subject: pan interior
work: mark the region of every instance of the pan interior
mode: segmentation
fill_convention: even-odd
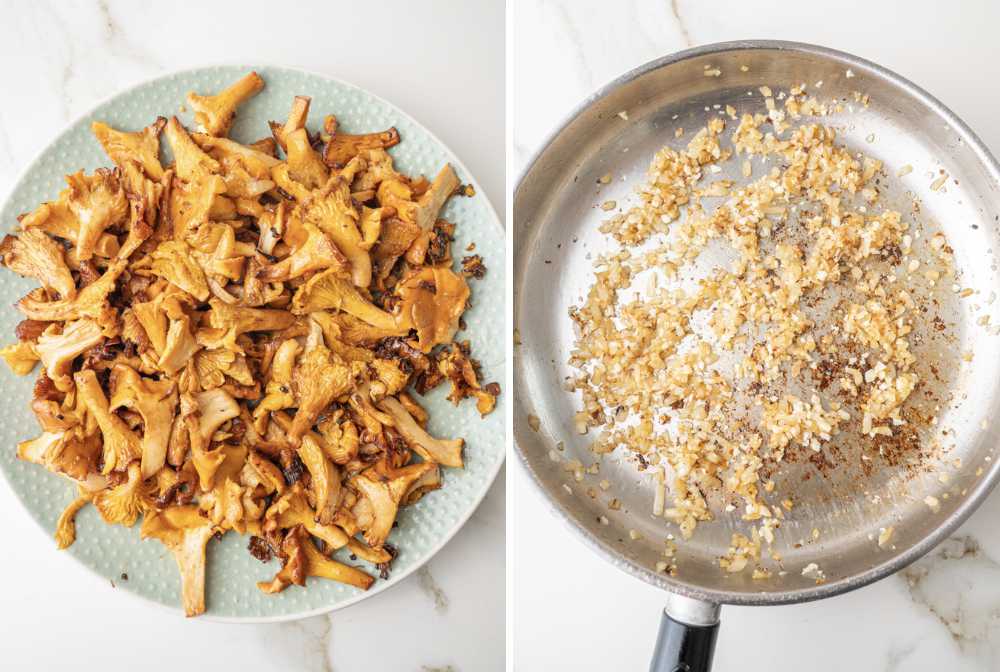
[[[515,348],[515,439],[525,465],[559,510],[613,561],[650,582],[698,597],[740,603],[796,601],[844,590],[874,579],[923,552],[964,517],[988,489],[998,466],[991,460],[998,430],[991,421],[1000,406],[1000,336],[994,335],[1000,292],[996,255],[1000,251],[999,198],[995,168],[975,139],[926,95],[869,63],[819,49],[731,45],[702,51],[646,71],[597,97],[559,132],[527,171],[515,195],[515,324],[522,343]],[[882,201],[923,226],[926,236],[943,230],[953,250],[958,286],[977,292],[961,300],[949,282],[936,293],[934,310],[947,325],[947,339],[928,331],[917,336],[918,373],[926,383],[924,405],[937,420],[921,429],[923,446],[942,445],[928,460],[882,460],[863,469],[856,436],[846,431],[828,447],[842,453],[834,468],[819,469],[808,459],[790,463],[774,476],[778,492],[793,492],[798,503],[775,533],[780,562],[764,561],[773,570],[769,579],[753,580],[749,571],[728,575],[718,566],[734,531],[746,533],[750,526],[734,512],[699,525],[692,539],[677,543],[675,577],[658,570],[668,536],[681,537],[676,526],[652,514],[654,483],[621,451],[600,459],[599,473],[574,477],[566,462],[595,463],[591,436],[577,434],[572,420],[580,399],[563,389],[574,331],[567,310],[580,303],[592,281],[592,260],[608,247],[597,226],[609,215],[598,206],[607,199],[626,204],[655,152],[664,145],[682,148],[692,133],[675,140],[674,127],[696,130],[729,104],[740,113],[762,111],[761,85],[778,93],[802,82],[821,101],[835,98],[856,109],[817,120],[837,129],[840,143],[884,162],[887,177]],[[739,161],[729,160],[719,176],[740,180]],[[821,585],[801,570],[815,562],[826,577]],[[881,529],[895,530],[883,549],[876,543]],[[867,109],[855,102],[855,90],[871,97]],[[930,187],[943,170],[949,175],[943,189]],[[903,165],[913,166],[910,175],[896,177]],[[721,77],[705,76],[706,68],[722,70]],[[607,173],[614,177],[609,185],[598,184]],[[924,501],[936,497],[936,512]]]

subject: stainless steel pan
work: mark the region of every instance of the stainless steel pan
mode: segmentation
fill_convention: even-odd
[[[1000,292],[996,253],[1000,252],[1000,166],[969,128],[931,95],[883,67],[847,54],[806,44],[766,41],[722,43],[689,50],[646,64],[612,82],[582,104],[533,158],[517,186],[514,199],[514,319],[522,344],[515,347],[515,443],[524,467],[563,520],[596,552],[620,569],[670,592],[653,669],[671,669],[680,661],[694,668],[710,664],[720,604],[769,605],[819,599],[860,587],[896,571],[929,551],[973,512],[995,484],[1000,464],[992,458],[1000,429],[1000,337],[978,323],[982,315],[1000,310],[989,295]],[[563,459],[591,463],[590,436],[575,433],[572,422],[576,400],[562,388],[573,333],[566,309],[579,302],[591,280],[591,258],[604,248],[597,226],[606,214],[594,205],[607,199],[625,200],[659,146],[674,143],[673,126],[701,127],[715,104],[759,111],[762,100],[747,93],[768,84],[776,93],[804,81],[823,100],[835,96],[853,104],[853,91],[871,95],[868,109],[824,120],[839,127],[841,141],[885,162],[889,176],[908,163],[915,169],[909,176],[893,180],[886,197],[908,213],[911,195],[920,201],[919,219],[931,231],[943,228],[954,250],[960,285],[979,291],[971,300],[945,299],[944,311],[957,339],[947,346],[928,346],[919,356],[941,368],[939,422],[925,433],[925,445],[938,440],[950,448],[939,467],[915,471],[898,465],[865,475],[853,464],[803,481],[812,464],[791,465],[780,488],[794,487],[800,503],[780,529],[775,547],[782,552],[787,573],[756,582],[745,574],[725,575],[718,566],[734,528],[725,518],[699,526],[692,541],[678,544],[676,577],[655,570],[670,526],[651,514],[653,485],[623,459],[605,459],[599,475],[578,483],[549,454],[561,440]],[[802,575],[801,569],[815,561],[827,575],[824,584]],[[896,530],[889,546],[881,550],[872,538],[890,524]],[[600,479],[608,479],[614,487],[592,499],[584,493]],[[942,169],[949,174],[945,190],[931,190],[932,180]],[[616,180],[598,193],[598,179],[609,172]],[[721,78],[704,76],[707,65],[723,70]],[[923,500],[928,494],[940,500],[936,513]],[[609,510],[607,496],[622,500],[621,510]],[[964,352],[974,353],[973,365],[960,361]],[[527,421],[531,414],[540,420],[538,432]],[[630,540],[629,530],[640,531],[642,539]],[[819,540],[810,538],[814,527],[823,531]]]

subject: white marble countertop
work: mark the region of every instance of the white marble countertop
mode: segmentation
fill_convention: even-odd
[[[937,3],[925,0],[896,3],[847,0],[838,3],[758,1],[636,0],[627,2],[516,0],[514,15],[513,78],[517,85],[513,106],[514,165],[519,171],[534,150],[574,106],[602,84],[646,61],[690,46],[733,39],[770,38],[812,42],[854,53],[889,67],[926,88],[962,117],[995,152],[1000,154],[1000,129],[995,122],[1000,72],[993,27],[1000,25],[1000,4],[983,2]],[[994,670],[1000,668],[1000,537],[996,532],[1000,498],[999,491],[951,539],[907,571],[850,594],[811,604],[768,608],[724,608],[716,662],[716,670],[808,671],[871,670],[897,671],[948,670]],[[512,550],[513,598],[513,663],[516,670],[646,670],[664,599],[663,593],[615,569],[585,549],[553,516],[518,465],[512,468],[511,513],[517,521]]]
[[[26,164],[72,119],[123,87],[174,70],[215,63],[259,63],[300,67],[345,79],[389,100],[435,132],[473,172],[502,216],[504,201],[504,12],[502,3],[400,2],[390,9],[383,3],[298,2],[294,3],[242,2],[223,3],[193,2],[148,3],[91,1],[64,3],[18,0],[4,3],[0,34],[0,194],[5,195]],[[0,670],[237,670],[346,671],[494,671],[504,669],[504,478],[502,474],[468,524],[425,568],[393,589],[333,615],[278,625],[230,625],[190,619],[148,605],[110,586],[55,549],[54,542],[39,530],[0,482],[0,528],[5,532],[0,575],[7,577],[0,599]]]

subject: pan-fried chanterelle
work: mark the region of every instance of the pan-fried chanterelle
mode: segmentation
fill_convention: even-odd
[[[91,502],[107,523],[133,526],[142,515],[141,536],[159,539],[173,554],[181,572],[183,605],[188,616],[204,612],[205,546],[210,537],[232,530],[252,535],[248,550],[263,561],[278,555],[282,569],[259,589],[272,594],[315,575],[367,589],[374,577],[331,556],[337,548],[386,570],[395,550],[386,542],[399,510],[442,484],[441,467],[462,467],[463,439],[436,439],[425,431],[428,415],[406,390],[411,384],[421,394],[447,380],[455,403],[472,396],[481,414],[492,412],[499,386],[481,384],[467,343],[453,342],[470,295],[465,279],[485,272],[478,257],[463,258],[461,275],[451,271],[451,224],[438,218],[443,205],[461,184],[449,164],[431,181],[399,174],[386,150],[401,140],[395,129],[367,135],[343,135],[330,115],[317,135],[306,129],[310,98],[296,97],[285,123],[271,123],[271,136],[247,146],[226,137],[238,106],[265,86],[253,72],[215,96],[188,95],[200,132],[188,132],[177,119],[160,118],[140,132],[119,131],[97,121],[91,128],[116,168],[70,175],[61,196],[20,218],[19,230],[0,244],[4,266],[42,284],[16,304],[26,318],[17,328],[18,343],[0,351],[12,368],[23,376],[42,363],[31,406],[43,430],[40,437],[17,445],[17,455],[73,480],[80,494],[58,521],[56,537],[60,549],[75,541],[74,514]],[[173,165],[161,165],[158,140],[162,131],[174,155]]]

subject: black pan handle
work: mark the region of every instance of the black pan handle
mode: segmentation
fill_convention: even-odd
[[[662,614],[657,640],[649,672],[708,672],[711,667],[719,626],[719,605],[672,594]]]

